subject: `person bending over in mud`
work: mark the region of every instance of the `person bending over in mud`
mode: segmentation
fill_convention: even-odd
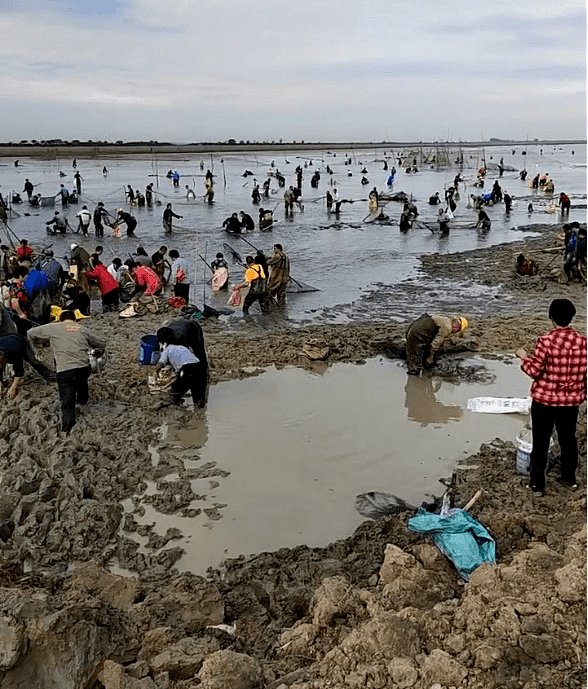
[[[468,326],[467,320],[461,316],[448,317],[437,315],[432,317],[424,313],[420,318],[413,322],[409,327],[406,334],[406,352],[408,371],[409,375],[419,375],[423,367],[428,368],[434,366],[438,352],[442,345],[453,336],[463,333]]]
[[[206,400],[208,365],[202,329],[199,323],[192,319],[181,318],[168,321],[157,331],[157,338],[161,345],[169,344],[180,345],[191,351],[198,361],[197,366],[192,369],[192,385],[191,390],[196,393],[194,399],[195,405],[201,408],[205,406]]]
[[[163,328],[158,331],[158,340],[165,346],[156,365],[156,370],[168,364],[176,371],[177,377],[172,385],[171,392],[172,404],[180,406],[185,393],[190,389],[195,407],[203,407],[205,403],[202,388],[201,361],[185,346],[174,343],[174,336],[168,328]]]
[[[538,274],[538,269],[537,265],[534,260],[526,258],[523,254],[519,254],[517,258],[516,263],[515,269],[518,274],[524,276],[530,276]]]

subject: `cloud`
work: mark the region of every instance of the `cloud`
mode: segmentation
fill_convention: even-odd
[[[245,3],[241,0],[139,0],[92,2],[88,0],[0,0],[6,9],[2,16],[3,40],[0,46],[1,99],[0,124],[7,139],[27,125],[33,130],[45,125],[43,105],[52,112],[51,126],[67,128],[44,137],[85,138],[93,136],[100,117],[115,139],[140,136],[139,131],[148,131],[151,139],[188,140],[239,138],[248,139],[280,138],[333,140],[352,132],[381,141],[384,125],[417,138],[436,138],[451,126],[462,139],[507,123],[527,131],[535,125],[539,137],[548,129],[560,136],[580,136],[585,130],[583,91],[585,80],[585,11],[578,2],[534,3],[532,15],[527,2],[498,0],[483,8],[469,0],[387,2],[366,0],[359,5],[352,1],[300,0],[294,5],[268,0]],[[530,113],[540,110],[542,117],[534,122]]]

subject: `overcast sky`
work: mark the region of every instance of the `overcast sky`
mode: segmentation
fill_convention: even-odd
[[[579,0],[496,0],[486,3],[463,0],[163,0],[0,0],[1,60],[0,140],[42,139],[155,140],[179,143],[228,140],[287,141],[477,140],[483,138],[581,138],[585,137],[586,35],[585,3]]]

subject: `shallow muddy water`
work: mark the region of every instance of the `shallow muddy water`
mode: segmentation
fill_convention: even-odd
[[[397,156],[407,157],[408,152],[367,149],[351,151],[352,165],[345,165],[345,152],[305,151],[300,156],[277,153],[216,154],[203,161],[205,170],[199,170],[200,156],[78,159],[78,169],[84,178],[81,203],[65,210],[72,224],[77,227],[75,214],[85,202],[91,210],[100,199],[112,213],[118,206],[127,208],[123,193],[127,184],[142,191],[152,181],[162,204],[169,202],[182,218],[175,220],[173,236],[164,235],[161,218],[164,206],[131,209],[138,220],[136,238],[115,238],[109,229],[99,242],[93,236],[83,241],[78,235],[47,238],[44,224],[53,214],[54,208],[31,209],[26,203],[14,208],[21,216],[11,218],[9,224],[17,237],[26,237],[35,248],[52,242],[56,256],[65,257],[73,240],[92,250],[97,243],[104,245],[106,262],[118,255],[124,260],[142,243],[150,254],[162,244],[177,249],[192,261],[192,302],[201,305],[204,300],[213,307],[225,307],[228,294],[213,294],[205,282],[211,273],[197,254],[210,261],[219,250],[230,258],[225,242],[244,257],[255,251],[239,237],[225,233],[221,224],[232,212],[247,211],[256,222],[259,207],[250,203],[254,177],[262,185],[273,161],[286,178],[286,185],[296,185],[295,167],[302,165],[304,210],[285,220],[283,210],[283,191],[272,177],[270,197],[259,204],[275,211],[276,224],[272,233],[251,232],[244,237],[270,255],[273,243],[280,242],[291,259],[292,276],[321,290],[316,292],[289,295],[286,316],[296,320],[313,320],[326,309],[356,301],[378,285],[401,285],[406,281],[419,280],[420,254],[455,252],[523,239],[526,234],[516,228],[535,223],[560,224],[560,213],[546,213],[550,199],[518,179],[518,171],[526,165],[530,180],[534,174],[548,172],[555,181],[556,193],[565,190],[575,203],[586,204],[585,172],[586,158],[585,146],[560,146],[544,147],[529,145],[525,157],[521,147],[490,147],[486,149],[464,149],[463,178],[455,223],[448,238],[443,238],[418,224],[406,235],[398,231],[401,203],[390,202],[384,210],[395,224],[385,225],[368,222],[367,195],[372,186],[386,192],[388,172],[383,170],[384,155],[398,170],[392,191],[409,193],[419,208],[419,220],[434,226],[438,207],[427,205],[428,196],[451,185],[460,165],[438,170],[423,163],[418,174],[408,174],[398,165]],[[73,172],[70,159],[37,160],[22,158],[18,168],[8,161],[0,166],[0,189],[4,195],[11,189],[22,191],[25,177],[31,180],[42,195],[54,195],[63,181],[71,191]],[[476,213],[466,205],[469,194],[480,192],[471,185],[484,154],[488,165],[496,165],[500,159],[517,171],[506,171],[501,179],[494,167],[488,173],[484,191],[488,191],[495,179],[516,198],[511,214],[506,216],[503,204],[488,209],[493,228],[485,234],[458,226],[476,222]],[[323,195],[335,185],[341,198],[355,201],[342,204],[340,217],[327,213]],[[216,176],[214,205],[203,204],[204,173],[210,167]],[[182,176],[179,189],[163,175],[176,167]],[[243,272],[239,265],[231,264],[231,282],[241,281]],[[402,305],[402,319],[420,313],[420,304],[409,314],[410,302]],[[322,171],[318,188],[310,187],[310,179],[315,169]],[[185,184],[197,193],[196,201],[186,201]],[[585,210],[571,211],[570,218],[585,221]],[[369,185],[361,185],[362,168],[366,167]],[[330,320],[346,320],[344,315],[330,313]],[[533,215],[526,212],[529,201],[536,207]],[[102,176],[103,164],[110,170],[107,178]],[[333,169],[333,176],[326,172],[327,164]],[[245,169],[255,173],[243,178]],[[62,180],[59,169],[68,175]]]
[[[361,364],[336,364],[317,374],[295,368],[269,369],[259,376],[217,384],[211,388],[204,422],[194,419],[183,426],[162,428],[162,442],[176,447],[179,453],[187,447],[199,448],[200,460],[183,460],[186,471],[214,461],[228,476],[191,480],[194,492],[205,499],[194,500],[190,507],[203,510],[198,516],[189,518],[160,514],[144,502],[145,515],[133,514],[138,524],[155,524],[154,531],[163,536],[169,527],[181,530],[183,538],[169,543],[186,549],[178,569],[202,573],[210,566],[217,566],[223,559],[302,544],[321,546],[349,535],[363,519],[355,510],[354,501],[357,494],[374,490],[392,493],[417,506],[428,495],[441,495],[445,489],[438,479],[449,476],[457,462],[476,451],[480,444],[496,437],[515,439],[527,418],[518,414],[475,414],[466,408],[468,398],[479,396],[525,397],[530,385],[514,360],[498,361],[472,358],[472,362],[482,363],[495,378],[490,384],[449,382],[437,376],[410,377],[401,363],[380,357]],[[141,498],[157,493],[158,487],[150,482]],[[136,506],[128,499],[124,504],[125,513],[131,513]],[[145,545],[147,539],[135,533],[127,535]],[[163,477],[162,482],[177,480],[178,473]]]

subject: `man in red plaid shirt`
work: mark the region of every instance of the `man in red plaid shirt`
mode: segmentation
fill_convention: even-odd
[[[534,380],[531,387],[532,406],[531,411],[533,448],[530,457],[531,468],[529,486],[534,492],[543,493],[545,489],[545,470],[550,439],[555,425],[561,450],[561,476],[558,482],[571,489],[576,489],[576,470],[578,462],[576,431],[579,405],[586,399],[587,379],[587,338],[579,334],[572,328],[568,327],[576,312],[574,305],[568,299],[556,299],[550,305],[549,316],[554,326],[551,331],[537,339],[534,354],[529,357],[523,348],[515,352],[521,360],[521,369]]]

